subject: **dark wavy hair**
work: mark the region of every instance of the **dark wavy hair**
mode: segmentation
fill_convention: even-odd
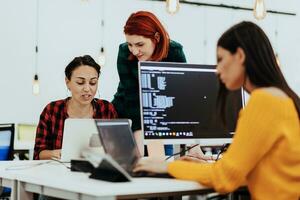
[[[221,47],[231,52],[232,54],[236,52],[239,46],[244,51],[245,55],[245,68],[246,74],[249,79],[251,83],[258,87],[276,87],[280,89],[286,93],[293,101],[297,110],[299,119],[300,113],[300,100],[297,94],[290,88],[281,71],[279,66],[276,61],[274,51],[268,38],[262,29],[254,23],[245,21],[235,25],[225,32],[219,39],[217,43],[217,46]],[[219,113],[222,117],[224,123],[226,123],[224,114],[226,102],[227,97],[230,92],[226,88],[224,84],[220,80],[220,87],[218,97],[218,107]]]
[[[65,75],[68,80],[70,80],[72,75],[73,71],[80,66],[85,65],[89,66],[93,68],[97,71],[99,78],[101,68],[99,64],[96,63],[94,59],[90,56],[89,55],[85,55],[83,56],[76,57],[66,66],[65,71]]]

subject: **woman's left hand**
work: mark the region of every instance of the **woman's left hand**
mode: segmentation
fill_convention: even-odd
[[[208,161],[212,161],[214,160],[212,156],[208,156],[204,155],[204,154],[201,149],[201,148],[197,146],[198,147],[193,148],[189,150],[187,155],[188,156],[192,157],[193,158],[197,158],[201,160]],[[193,161],[193,159],[189,160],[189,158],[187,157],[186,158],[185,160],[189,161]]]
[[[206,159],[203,159],[201,158],[188,155],[185,156],[181,157],[180,156],[179,160],[192,162],[201,163],[207,163],[210,162]]]
[[[133,171],[135,172],[144,171],[156,173],[167,173],[167,169],[168,163],[164,161],[160,161],[151,159],[143,159],[139,161]]]

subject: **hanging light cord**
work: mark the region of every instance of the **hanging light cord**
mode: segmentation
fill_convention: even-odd
[[[223,4],[213,4],[197,2],[188,1],[184,0],[180,0],[180,4],[186,4],[199,6],[216,7],[228,9],[240,10],[253,11],[253,8],[242,7],[238,6],[234,6]],[[272,10],[268,10],[265,12],[270,13],[284,15],[289,15],[296,16],[296,13],[285,12]],[[165,2],[165,0],[150,0],[152,1],[156,1]]]
[[[38,50],[39,34],[39,0],[36,0],[36,39],[35,43],[36,41],[35,46],[35,75],[39,74],[38,73]]]

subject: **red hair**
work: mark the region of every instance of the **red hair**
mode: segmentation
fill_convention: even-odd
[[[150,12],[144,11],[139,11],[131,14],[126,23],[124,27],[124,33],[128,35],[138,35],[151,39],[156,45],[155,44],[155,49],[152,55],[151,60],[154,61],[161,61],[162,59],[167,57],[168,53],[170,40],[167,32],[161,23],[155,15]],[[129,59],[132,60],[137,58],[132,54],[130,54]]]

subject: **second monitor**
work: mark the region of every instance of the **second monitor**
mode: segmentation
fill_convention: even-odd
[[[243,90],[232,92],[226,107],[226,120],[229,124],[228,128],[223,127],[220,116],[217,115],[216,105],[219,86],[219,82],[216,73],[216,66],[212,65],[207,65],[180,63],[146,62],[139,62],[139,69],[140,93],[141,117],[142,128],[145,140],[154,139],[163,139],[165,144],[180,144],[199,143],[205,145],[217,145],[230,142],[233,132],[234,132],[239,111],[243,105]]]

